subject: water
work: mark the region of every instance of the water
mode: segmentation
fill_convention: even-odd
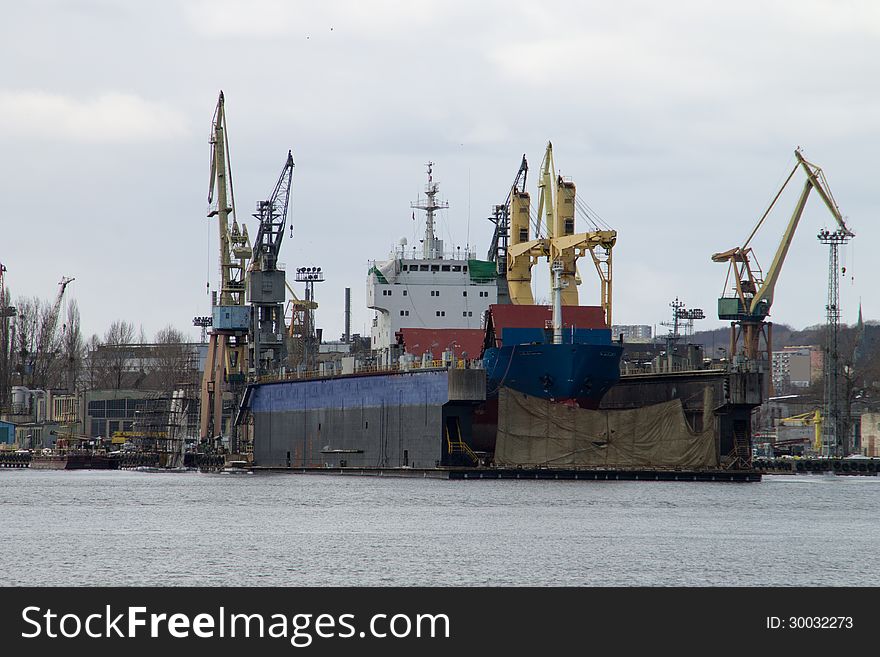
[[[645,482],[466,481],[374,478],[353,476],[172,474],[119,471],[44,471],[0,469],[0,585],[277,585],[281,586],[384,585],[694,586],[879,585],[876,549],[880,542],[877,508],[880,497],[880,477],[769,476],[760,484]]]

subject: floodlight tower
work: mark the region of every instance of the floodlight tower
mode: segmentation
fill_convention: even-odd
[[[840,229],[833,231],[822,229],[818,235],[819,241],[829,247],[828,289],[826,309],[826,339],[823,368],[824,389],[823,404],[825,419],[823,423],[823,442],[828,455],[842,457],[847,455],[846,429],[841,410],[841,389],[839,347],[840,314],[839,299],[839,266],[838,249],[841,244],[845,244],[853,234],[849,231]]]
[[[302,335],[304,356],[303,363],[305,370],[309,371],[317,369],[317,355],[320,338],[315,327],[314,305],[305,309]],[[315,302],[314,286],[317,283],[324,282],[324,275],[321,267],[301,267],[296,270],[295,281],[305,283],[305,303]]]
[[[4,281],[4,274],[8,269],[0,262],[0,409],[4,408],[9,402],[10,386],[10,360],[9,319],[16,316],[16,308],[10,305]]]

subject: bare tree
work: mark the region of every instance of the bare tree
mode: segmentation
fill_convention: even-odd
[[[157,332],[155,339],[155,348],[154,375],[156,387],[169,395],[183,384],[188,383],[185,378],[191,365],[192,350],[185,342],[184,333],[169,325]]]
[[[27,385],[32,386],[36,384],[34,374],[37,354],[40,300],[36,297],[29,298],[19,297],[16,304],[17,310],[14,327],[13,348],[13,369],[17,376],[19,385]]]
[[[127,347],[132,344],[135,333],[134,325],[128,322],[117,320],[112,323],[105,333],[103,348],[104,356],[102,360],[107,369],[108,378],[106,386],[116,389],[121,389],[125,380],[125,376],[130,356],[130,351]]]
[[[70,394],[74,393],[78,386],[82,373],[85,347],[80,326],[80,315],[76,299],[70,299],[67,308],[67,320],[62,329],[61,343],[62,363],[64,371],[61,381]]]
[[[100,338],[94,333],[89,339],[86,345],[86,369],[85,374],[86,384],[89,389],[96,389],[103,386],[106,375],[104,363],[103,353],[100,348],[102,343]]]

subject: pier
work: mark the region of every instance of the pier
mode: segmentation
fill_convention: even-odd
[[[876,476],[880,470],[880,459],[872,458],[849,459],[845,458],[761,458],[753,460],[753,467],[758,471],[764,474],[793,475],[800,474],[829,474],[851,476]]]
[[[629,469],[543,468],[384,468],[372,467],[294,468],[262,467],[256,466],[251,469],[255,472],[319,475],[335,475],[445,479],[458,481],[466,480],[491,479],[613,481],[735,482],[744,483],[761,481],[761,473],[756,470],[720,470]]]

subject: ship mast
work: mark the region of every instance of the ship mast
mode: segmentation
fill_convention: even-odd
[[[553,278],[551,291],[552,295],[552,314],[553,344],[563,344],[562,330],[563,328],[562,305],[562,294],[563,290],[569,283],[562,277],[565,267],[561,259],[556,259],[551,266],[551,270]]]
[[[448,202],[435,200],[439,190],[438,183],[434,182],[432,176],[433,162],[429,161],[426,166],[428,178],[425,191],[426,201],[411,203],[411,208],[426,211],[426,218],[425,237],[423,241],[423,259],[430,259],[443,258],[443,244],[442,240],[437,239],[434,230],[434,212],[441,209],[448,209]]]

